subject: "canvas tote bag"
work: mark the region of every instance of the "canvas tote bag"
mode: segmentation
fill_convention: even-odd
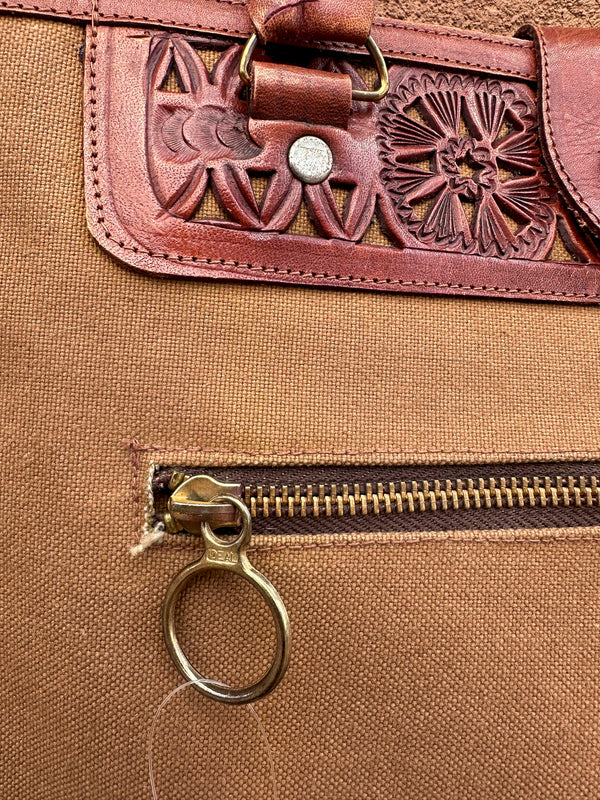
[[[595,3],[408,4],[367,2],[247,0],[56,0],[49,4],[2,0],[0,20],[2,331],[2,687],[0,795],[8,800],[219,798],[330,800],[581,800],[600,796],[600,424],[598,387],[600,342],[600,15]]]

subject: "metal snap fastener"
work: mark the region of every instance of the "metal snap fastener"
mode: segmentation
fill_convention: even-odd
[[[291,145],[288,155],[288,162],[291,170],[298,179],[309,184],[316,184],[321,182],[329,176],[333,167],[333,156],[330,148],[327,143],[317,136],[302,136]]]

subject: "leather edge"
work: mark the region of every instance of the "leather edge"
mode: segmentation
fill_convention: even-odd
[[[533,41],[538,62],[539,83],[538,100],[539,116],[541,131],[540,139],[544,153],[546,164],[554,180],[559,187],[567,206],[584,225],[588,226],[596,236],[600,235],[600,215],[591,207],[568,170],[558,144],[555,128],[559,123],[555,118],[555,105],[563,106],[564,98],[554,100],[554,88],[550,70],[549,47],[543,27],[529,24],[519,29],[516,35],[526,37]],[[557,32],[561,29],[553,29]]]
[[[569,262],[546,262],[512,259],[503,261],[505,276],[500,286],[496,262],[457,253],[444,253],[444,280],[432,280],[431,265],[432,251],[407,247],[395,250],[380,264],[381,247],[347,243],[311,242],[311,263],[327,265],[327,271],[306,270],[307,252],[298,250],[296,237],[285,234],[264,234],[249,242],[247,234],[238,235],[230,231],[224,240],[219,228],[211,228],[201,256],[167,252],[150,252],[145,244],[135,238],[118,214],[105,169],[109,160],[102,122],[106,99],[103,94],[103,59],[98,58],[98,33],[88,26],[84,86],[84,146],[86,207],[89,230],[101,247],[126,265],[151,274],[174,277],[263,282],[302,286],[363,289],[395,292],[477,297],[600,303],[600,268]],[[355,247],[360,247],[362,264],[366,265],[368,274],[348,274],[347,263]],[[110,37],[114,32],[106,28],[104,35]],[[110,50],[110,41],[104,44]]]
[[[476,72],[492,73],[528,81],[536,81],[537,72],[533,43],[527,40],[452,28],[437,27],[387,18],[375,18],[372,33],[384,55],[390,59],[460,68]],[[169,16],[151,13],[157,1],[147,0],[148,13],[128,14],[122,9],[127,7],[128,0],[103,0],[98,11],[99,24],[111,24],[189,30],[244,40],[251,32],[251,24],[244,3],[225,4],[219,0],[204,0],[200,6],[192,0],[188,0],[171,7]],[[0,12],[49,17],[65,21],[85,23],[91,20],[91,6],[83,0],[56,0],[51,6],[10,0],[0,0]],[[308,45],[343,52],[364,52],[363,48],[353,45],[314,42]]]

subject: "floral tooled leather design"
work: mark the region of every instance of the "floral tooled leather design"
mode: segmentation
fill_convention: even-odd
[[[430,247],[500,257],[518,256],[544,259],[555,238],[556,215],[548,202],[552,195],[542,172],[541,154],[537,145],[535,99],[526,87],[510,88],[496,80],[475,79],[471,77],[410,70],[399,76],[400,80],[386,100],[385,108],[379,116],[379,141],[384,165],[382,180],[386,190],[392,196],[397,215],[419,241]],[[423,216],[415,211],[414,204],[427,199],[433,200]],[[466,203],[474,204],[472,219],[467,219]]]
[[[103,247],[130,266],[156,274],[403,292],[600,302],[600,256],[592,226],[586,227],[585,203],[559,186],[548,155],[557,114],[538,129],[534,83],[519,65],[525,47],[511,40],[484,42],[470,34],[460,39],[462,64],[445,58],[441,69],[419,54],[426,43],[437,60],[445,35],[411,27],[403,54],[389,56],[390,94],[380,103],[353,102],[349,119],[313,117],[310,123],[302,116],[309,100],[295,104],[295,115],[285,116],[287,96],[280,105],[273,80],[266,109],[257,105],[253,114],[238,73],[241,48],[234,38],[101,25],[89,34],[86,61],[86,194],[90,230]],[[320,183],[312,184],[287,162],[291,145],[307,134],[321,138],[331,150],[332,172]],[[355,88],[366,86],[346,55],[333,51],[326,57],[308,49],[297,63],[315,76],[334,71],[349,77]],[[277,64],[296,60],[292,53],[271,51]]]
[[[151,44],[147,70],[149,99],[147,123],[149,166],[154,190],[166,213],[191,220],[209,184],[228,218],[209,220],[214,225],[247,230],[284,232],[295,219],[303,199],[320,236],[359,242],[377,212],[386,234],[397,244],[500,257],[545,258],[555,238],[556,219],[537,144],[535,106],[532,92],[525,87],[514,88],[502,82],[414,69],[392,68],[393,87],[384,105],[355,101],[347,129],[313,125],[311,132],[324,138],[333,150],[334,168],[330,178],[317,185],[304,184],[291,173],[286,154],[298,134],[297,123],[281,120],[258,120],[250,118],[238,73],[240,46],[232,46],[222,54],[210,75],[199,53],[184,38],[156,36]],[[355,86],[366,86],[356,70],[345,60],[314,59],[311,67],[349,73]],[[164,92],[165,77],[175,65],[184,92]],[[269,180],[260,203],[253,190],[250,176],[264,176]],[[336,185],[348,189],[347,204],[341,211],[332,192]],[[424,215],[415,207],[424,200],[432,201]],[[473,211],[470,220],[466,211],[470,202]]]
[[[235,45],[224,52],[210,75],[199,53],[185,39],[156,36],[151,46],[148,64],[148,95],[147,139],[152,186],[166,212],[189,220],[198,207],[209,184],[229,219],[210,220],[215,225],[248,230],[285,231],[297,215],[303,196],[318,232],[324,237],[357,240],[363,236],[372,219],[377,195],[377,169],[371,166],[377,159],[374,136],[374,104],[365,102],[354,103],[353,116],[346,130],[317,126],[311,130],[327,140],[334,153],[334,169],[329,179],[317,185],[305,185],[292,174],[287,161],[288,150],[299,134],[296,122],[248,119],[247,103],[240,99],[243,86],[238,74],[240,47]],[[312,68],[345,71],[358,86],[366,87],[358,73],[346,62],[313,58]],[[184,89],[182,93],[163,92],[162,86],[173,63]],[[331,188],[337,185],[347,186],[350,200],[342,213],[338,207]],[[269,181],[259,204],[252,187],[250,176],[265,176]],[[367,158],[370,169],[364,170]]]

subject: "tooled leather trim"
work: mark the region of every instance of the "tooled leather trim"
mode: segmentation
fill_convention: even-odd
[[[98,157],[98,134],[96,120],[96,73],[95,69],[97,46],[97,24],[94,23],[98,0],[94,0],[91,31],[90,76],[89,88],[91,109],[90,114],[90,125],[92,150],[89,155],[92,165],[94,192],[96,200],[96,222],[102,228],[106,237],[120,248],[136,254],[143,254],[157,261],[163,260],[219,267],[231,267],[241,271],[251,270],[255,272],[294,275],[334,280],[339,286],[353,282],[358,285],[379,284],[394,286],[417,286],[467,290],[519,295],[587,298],[592,299],[600,297],[598,293],[572,293],[533,289],[529,287],[508,287],[453,283],[435,281],[397,280],[335,274],[305,270],[284,269],[231,260],[203,258],[164,253],[159,255],[142,247],[128,245],[114,236],[105,224],[103,213],[103,200],[97,175],[100,167]]]
[[[553,164],[563,182],[565,183],[572,195],[576,197],[580,205],[585,209],[586,213],[595,224],[600,227],[600,218],[585,199],[574,183],[558,151],[551,114],[549,64],[546,38],[541,28],[536,28],[535,31],[538,38],[542,57],[543,91],[542,95],[544,124],[552,150],[552,158]]]
[[[381,284],[392,286],[417,286],[508,294],[538,296],[592,299],[600,297],[599,293],[574,293],[532,289],[528,287],[508,287],[464,284],[435,281],[400,280],[373,278],[350,275],[345,276],[330,273],[272,267],[233,260],[217,259],[164,253],[159,255],[142,247],[128,245],[123,241],[115,238],[106,226],[103,214],[103,201],[98,174],[100,168],[98,156],[98,134],[96,118],[96,71],[98,24],[98,0],[93,0],[91,20],[90,71],[89,91],[91,108],[90,113],[90,142],[92,149],[89,155],[92,166],[96,216],[96,222],[104,231],[106,238],[122,249],[137,254],[145,255],[158,262],[169,261],[219,267],[232,267],[242,272],[248,270],[264,273],[295,275],[302,277],[323,278],[334,281],[341,286],[352,282],[358,285]]]
[[[378,18],[374,22],[374,30],[388,28],[448,39],[453,39],[485,43],[504,49],[522,51],[532,50],[533,46],[530,41],[467,31],[450,30],[422,25],[422,27],[402,21]],[[204,30],[217,34],[244,37],[248,35],[250,27],[233,27],[229,25],[208,25],[197,21],[176,20],[155,16],[143,16],[101,12],[96,4],[95,14],[104,22],[121,22],[131,24],[145,24]],[[75,20],[89,20],[92,14],[86,10],[64,7],[60,4],[50,5],[0,0],[0,10],[45,14]],[[433,51],[413,50],[382,46],[382,52],[391,57],[404,57],[419,58],[438,63],[454,64],[468,68],[494,71],[498,69],[489,60],[474,61],[458,57],[454,59],[437,55]],[[505,66],[500,71],[505,74],[513,75],[526,80],[536,80],[535,70],[522,70],[515,67]],[[242,7],[244,3],[231,0],[204,0],[204,5],[211,3]],[[355,45],[338,44],[335,49],[343,51],[352,51],[361,50]],[[325,46],[323,42],[311,42],[316,46]]]

